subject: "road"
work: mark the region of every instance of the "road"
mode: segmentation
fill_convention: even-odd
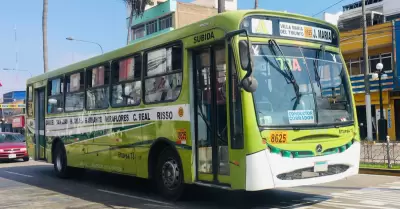
[[[159,209],[180,208],[288,208],[314,209],[325,208],[355,209],[359,208],[370,209],[389,209],[400,208],[400,177],[361,175],[332,183],[312,186],[270,190],[259,192],[246,193],[242,192],[230,192],[206,188],[190,187],[184,200],[176,203],[165,201],[152,192],[152,185],[147,181],[129,177],[99,172],[89,171],[80,178],[66,180],[55,177],[52,170],[52,165],[33,161],[28,162],[12,162],[0,164],[0,208],[21,208],[25,209],[32,208],[49,208],[53,209],[64,208],[74,209],[83,208],[93,209],[102,208],[137,208],[146,209],[155,208]]]

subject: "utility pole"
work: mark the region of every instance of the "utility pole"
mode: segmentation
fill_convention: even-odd
[[[362,0],[362,6],[363,26],[363,48],[364,54],[363,52],[364,62],[364,73],[365,93],[365,100],[366,110],[367,136],[367,140],[368,140],[372,141],[373,137],[372,136],[372,125],[371,104],[370,92],[369,79],[369,63],[368,54],[367,33],[367,24],[365,8],[365,0]]]
[[[254,9],[258,9],[258,0],[255,0],[255,5]]]
[[[225,0],[218,0],[218,13],[222,13],[225,12]]]

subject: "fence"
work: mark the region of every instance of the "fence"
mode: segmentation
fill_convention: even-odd
[[[373,143],[366,141],[362,141],[361,144],[360,162],[362,163],[375,164],[387,164],[388,162],[387,151],[389,146],[389,150],[390,162],[393,165],[400,165],[400,143],[398,142],[390,142],[388,147],[387,143]]]

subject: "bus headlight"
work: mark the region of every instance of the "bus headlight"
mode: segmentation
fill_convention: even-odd
[[[28,149],[24,148],[21,148],[20,151],[26,151]]]

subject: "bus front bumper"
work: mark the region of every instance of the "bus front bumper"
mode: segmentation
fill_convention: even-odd
[[[358,174],[359,167],[360,147],[360,142],[354,142],[354,144],[345,151],[340,153],[323,156],[304,158],[291,158],[283,157],[279,154],[271,153],[268,149],[254,154],[246,156],[246,191],[255,191],[283,187],[290,187],[325,183],[342,179],[354,175]],[[319,166],[315,169],[320,169],[321,164],[329,169],[326,171],[314,170],[317,163]]]

